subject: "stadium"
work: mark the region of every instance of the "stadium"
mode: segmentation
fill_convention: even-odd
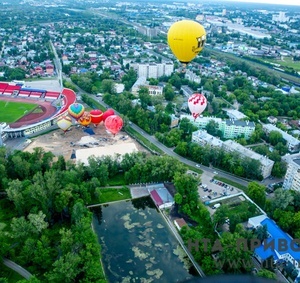
[[[0,82],[0,106],[1,110],[0,117],[0,141],[2,142],[10,138],[29,137],[37,133],[46,131],[52,127],[56,127],[57,119],[66,114],[70,105],[76,102],[76,94],[73,90],[66,88],[62,88],[62,91],[55,91],[43,89],[26,87],[23,82]],[[3,122],[3,117],[11,118],[14,120],[7,122]]]

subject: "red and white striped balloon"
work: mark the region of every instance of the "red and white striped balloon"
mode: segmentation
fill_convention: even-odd
[[[191,95],[188,100],[188,106],[190,111],[195,119],[204,111],[207,106],[207,101],[206,97],[202,94],[198,93],[194,93],[196,94]]]

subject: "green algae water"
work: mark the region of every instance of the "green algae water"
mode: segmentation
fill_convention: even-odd
[[[184,252],[161,215],[156,208],[149,197],[130,201],[126,201],[99,206],[92,209],[93,215],[93,225],[102,249],[102,260],[107,279],[110,283],[121,282],[148,282],[164,282],[168,283],[179,282],[183,282],[195,277],[188,271],[192,269],[192,264]]]

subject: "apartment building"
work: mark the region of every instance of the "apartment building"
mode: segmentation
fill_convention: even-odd
[[[209,134],[204,130],[199,130],[192,133],[192,142],[196,143],[202,146],[209,145],[215,147],[222,147],[223,145],[223,141]]]
[[[270,177],[274,163],[274,162],[266,157],[259,154],[231,140],[228,140],[224,142],[202,130],[199,130],[192,133],[192,141],[202,146],[209,145],[213,147],[218,147],[222,148],[226,151],[231,152],[236,152],[242,157],[240,158],[247,157],[259,161],[261,165],[260,169],[261,171],[261,175],[265,178]]]
[[[272,131],[277,131],[281,134],[283,138],[287,143],[288,150],[293,153],[299,152],[300,150],[300,141],[296,138],[292,136],[284,131],[271,124],[263,124],[263,130],[268,134]]]
[[[181,119],[186,118],[197,127],[200,129],[205,129],[208,123],[212,120],[218,124],[218,128],[222,133],[224,138],[227,139],[232,139],[236,138],[241,137],[243,136],[245,139],[249,139],[251,135],[254,131],[255,130],[255,126],[254,122],[253,122],[238,120],[229,119],[223,120],[221,118],[209,117],[199,117],[195,120],[192,115],[181,115],[180,117]]]
[[[150,96],[151,95],[162,95],[163,93],[163,88],[162,86],[150,85],[149,84],[145,77],[139,77],[132,87],[132,90],[131,90],[133,94],[137,95],[141,87],[145,87],[148,88]]]
[[[169,76],[173,73],[174,69],[174,64],[172,63],[143,63],[139,64],[131,64],[130,67],[132,67],[137,70],[138,77],[154,78],[156,79],[164,75]]]
[[[287,170],[283,184],[283,189],[290,189],[300,191],[300,154],[292,154],[294,155],[289,155],[284,157],[284,159],[287,163]]]
[[[265,156],[263,156],[247,148],[236,142],[231,140],[226,140],[228,141],[223,142],[223,148],[227,151],[233,151],[238,152],[241,156],[242,157],[248,157],[259,161],[261,165],[261,175],[262,175],[264,179],[270,176],[271,174],[274,163],[275,162],[271,160]]]

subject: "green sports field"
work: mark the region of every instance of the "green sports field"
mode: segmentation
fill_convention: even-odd
[[[0,100],[0,122],[12,123],[16,121],[26,114],[26,113],[30,112],[38,106],[37,104],[16,102],[6,101]]]

